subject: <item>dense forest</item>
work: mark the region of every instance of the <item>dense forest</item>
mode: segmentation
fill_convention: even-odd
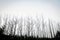
[[[42,38],[46,39],[59,38],[60,38],[60,23],[53,22],[52,20],[48,19],[48,21],[45,21],[43,17],[39,19],[39,18],[36,17],[36,20],[30,17],[24,18],[20,17],[22,18],[18,19],[13,17],[12,19],[8,17],[2,18],[1,16],[0,19],[0,39],[5,39],[12,40],[16,39],[17,40],[22,40],[27,39],[25,40],[29,40],[33,39],[31,40],[36,39],[36,40],[39,39],[44,39]]]

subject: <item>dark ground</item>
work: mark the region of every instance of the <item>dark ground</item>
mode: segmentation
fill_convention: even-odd
[[[37,38],[29,37],[25,36],[25,39],[22,35],[21,37],[17,36],[8,36],[3,34],[2,35],[3,31],[4,30],[0,29],[0,40],[45,40],[49,39],[47,40],[54,39],[56,40],[60,38],[60,32],[57,32],[57,34],[55,38]]]

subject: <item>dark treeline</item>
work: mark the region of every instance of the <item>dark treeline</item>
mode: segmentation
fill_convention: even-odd
[[[55,38],[37,38],[39,37],[36,38],[31,36],[29,37],[25,36],[27,35],[23,36],[16,36],[12,35],[14,36],[10,35],[4,35],[3,33],[4,29],[3,31],[0,27],[0,40],[40,40],[44,39],[42,40],[51,39],[56,39],[60,38],[60,32],[57,32],[57,36],[56,34]]]

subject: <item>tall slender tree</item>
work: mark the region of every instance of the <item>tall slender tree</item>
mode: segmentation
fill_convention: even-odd
[[[14,36],[16,32],[16,26],[18,22],[17,18],[15,18],[13,19],[14,25]]]
[[[53,25],[50,19],[49,20],[49,27],[51,35],[51,38],[55,37],[54,36],[54,30]]]
[[[34,22],[32,18],[31,19],[30,29],[31,37],[33,34],[33,30]]]
[[[45,32],[44,27],[45,29],[44,19],[42,15],[42,24],[41,22],[42,26],[42,30],[43,28],[42,33],[43,37],[45,37],[44,32]]]
[[[27,26],[26,24],[28,32],[28,36],[30,36],[30,18],[28,16],[27,21]]]
[[[37,26],[37,35],[39,38],[40,34],[40,22],[39,18],[35,18],[37,19],[36,28]]]

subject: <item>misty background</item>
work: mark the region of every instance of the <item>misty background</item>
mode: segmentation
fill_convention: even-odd
[[[39,16],[44,15],[42,16],[46,19],[49,18],[55,21],[60,22],[60,0],[0,0],[0,16],[5,16],[9,15],[10,16],[15,16],[22,17],[20,16],[24,17],[29,16],[35,17],[36,15]]]

